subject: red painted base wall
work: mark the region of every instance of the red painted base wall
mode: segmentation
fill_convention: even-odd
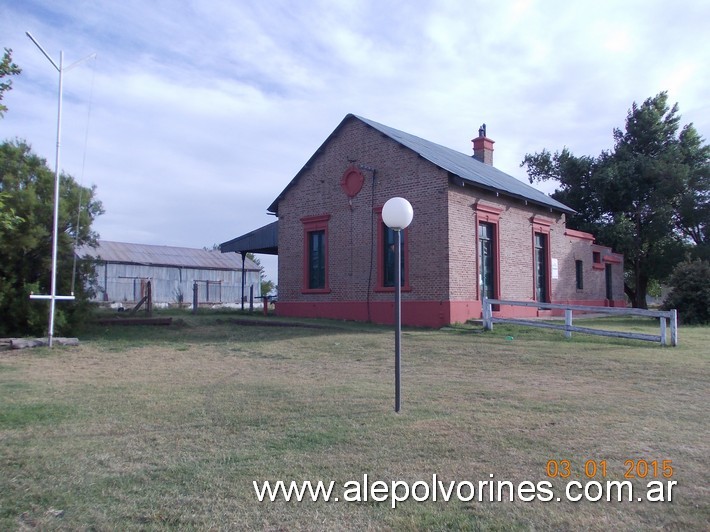
[[[384,324],[394,324],[394,302],[369,302],[369,310],[367,302],[354,301],[350,302],[277,302],[276,315],[287,317],[304,317],[369,322]],[[402,301],[402,324],[410,326],[438,328],[454,323],[463,323],[470,319],[478,319],[482,317],[480,301]],[[541,315],[565,315],[563,310],[544,313],[533,307],[502,306],[493,314],[500,317],[537,317]],[[624,301],[593,300],[595,301],[555,301],[558,303],[606,307],[604,306],[618,307],[626,306]]]

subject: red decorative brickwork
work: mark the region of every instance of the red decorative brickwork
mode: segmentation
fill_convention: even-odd
[[[361,171],[355,166],[351,164],[345,172],[341,180],[341,186],[349,198],[354,198],[362,189],[365,179]]]

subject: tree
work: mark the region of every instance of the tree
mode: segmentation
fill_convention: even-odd
[[[710,260],[710,163],[710,145],[703,145],[703,140],[694,128],[685,126],[679,137],[681,158],[689,168],[689,173],[679,200],[678,207],[675,217],[676,228],[694,245],[694,255],[705,260]]]
[[[21,69],[17,65],[12,62],[12,49],[5,48],[4,54],[2,59],[0,62],[0,80],[2,80],[6,77],[14,75],[18,75],[21,73]],[[5,92],[11,90],[12,86],[12,80],[8,79],[7,81],[0,81],[0,101],[2,101]],[[2,117],[7,109],[8,108],[0,103],[0,117]]]
[[[664,309],[669,310],[674,308],[679,310],[679,320],[686,324],[705,324],[710,323],[710,262],[698,260],[682,262],[677,265],[669,279],[669,284],[672,288],[663,305]]]
[[[6,206],[14,216],[12,224],[0,224],[0,336],[42,334],[46,331],[48,304],[28,299],[30,292],[49,293],[51,276],[52,226],[54,203],[54,172],[46,166],[46,161],[33,153],[25,142],[16,140],[0,143],[0,191]],[[95,188],[80,187],[70,175],[61,174],[60,181],[57,287],[57,294],[68,294],[72,288],[73,273],[74,243],[95,245],[99,236],[90,228],[94,219],[103,212],[102,203],[95,198]],[[60,333],[65,334],[72,331],[78,324],[87,308],[91,289],[87,284],[92,277],[92,268],[88,261],[79,263],[74,290],[77,301],[58,303],[55,313],[55,326]]]
[[[0,230],[10,231],[23,220],[18,216],[17,216],[14,210],[8,206],[6,206],[6,201],[9,195],[5,193],[0,193]]]
[[[576,157],[565,148],[553,154],[546,150],[539,153],[526,155],[521,165],[526,167],[531,182],[556,179],[560,186],[552,196],[578,211],[567,220],[569,227],[594,233],[600,241],[625,255],[625,292],[635,307],[646,308],[646,295],[650,281],[663,281],[683,257],[685,248],[707,244],[709,148],[691,124],[684,127],[678,136],[680,118],[677,104],[669,109],[666,92],[662,92],[638,105],[634,102],[627,115],[625,129],[614,129],[614,150],[602,152],[598,157]]]

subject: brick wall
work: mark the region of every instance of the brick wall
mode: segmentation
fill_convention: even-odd
[[[589,302],[607,305],[604,265],[592,267],[592,250],[600,250],[601,256],[613,261],[614,297],[618,305],[623,299],[623,257],[612,254],[609,249],[594,245],[591,235],[567,231],[563,214],[467,185],[393,140],[358,120],[352,119],[343,124],[314,155],[279,203],[279,313],[286,315],[303,315],[387,322],[392,316],[392,290],[378,288],[379,252],[379,210],[390,197],[401,196],[409,200],[414,208],[414,218],[405,235],[408,281],[402,295],[404,323],[420,325],[441,325],[480,316],[481,310],[478,283],[478,220],[489,215],[496,218],[499,242],[500,298],[526,301],[535,299],[534,258],[534,221],[549,233],[550,256],[558,262],[558,278],[550,280],[551,301]],[[327,216],[327,292],[311,293],[304,289],[304,217]],[[362,189],[350,199],[341,185],[342,176],[350,168],[359,168],[364,178]],[[584,260],[584,290],[578,291],[575,285],[575,260]]]
[[[391,291],[378,290],[378,211],[390,197],[399,196],[407,198],[414,208],[414,219],[405,236],[412,290],[403,292],[403,300],[447,300],[447,221],[446,217],[447,179],[445,172],[360,121],[352,120],[339,129],[338,135],[330,139],[279,204],[279,300],[293,302],[336,302],[359,301],[392,301]],[[301,217],[330,215],[327,229],[329,294],[303,294],[303,271],[304,231]],[[360,169],[365,179],[361,191],[350,199],[341,186],[341,180],[346,170],[353,165],[374,168],[376,172]]]
[[[600,251],[602,258],[613,256],[617,262],[612,263],[613,279],[613,299],[618,303],[624,300],[623,287],[623,256],[611,253],[609,248],[593,245],[593,236],[566,229],[565,216],[534,205],[525,205],[523,201],[507,198],[469,186],[457,184],[454,179],[449,190],[449,245],[452,252],[449,265],[450,286],[449,291],[451,300],[479,300],[478,279],[478,258],[476,206],[481,204],[499,210],[500,214],[497,220],[500,258],[500,298],[524,301],[535,300],[533,220],[537,217],[545,219],[550,223],[549,230],[550,258],[558,260],[557,278],[551,278],[551,299],[555,302],[577,302],[588,301],[597,304],[605,304],[606,290],[604,263],[593,268],[593,251]],[[576,289],[576,260],[583,260],[583,290]]]

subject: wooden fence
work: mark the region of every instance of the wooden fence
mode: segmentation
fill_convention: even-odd
[[[670,342],[672,346],[678,346],[677,310],[673,309],[669,311],[657,311],[634,308],[589,306],[545,303],[539,302],[490,299],[484,298],[483,303],[483,325],[486,330],[493,330],[493,323],[508,323],[528,326],[561,330],[565,331],[565,337],[570,338],[573,332],[588,334],[641,340],[657,342],[664,346],[668,345],[667,319],[670,323]],[[660,326],[660,335],[655,335],[618,331],[613,331],[573,326],[573,311],[577,311],[618,315],[632,315],[659,318]],[[531,307],[542,309],[561,309],[565,311],[565,324],[555,324],[537,320],[495,317],[493,316],[492,305]]]

